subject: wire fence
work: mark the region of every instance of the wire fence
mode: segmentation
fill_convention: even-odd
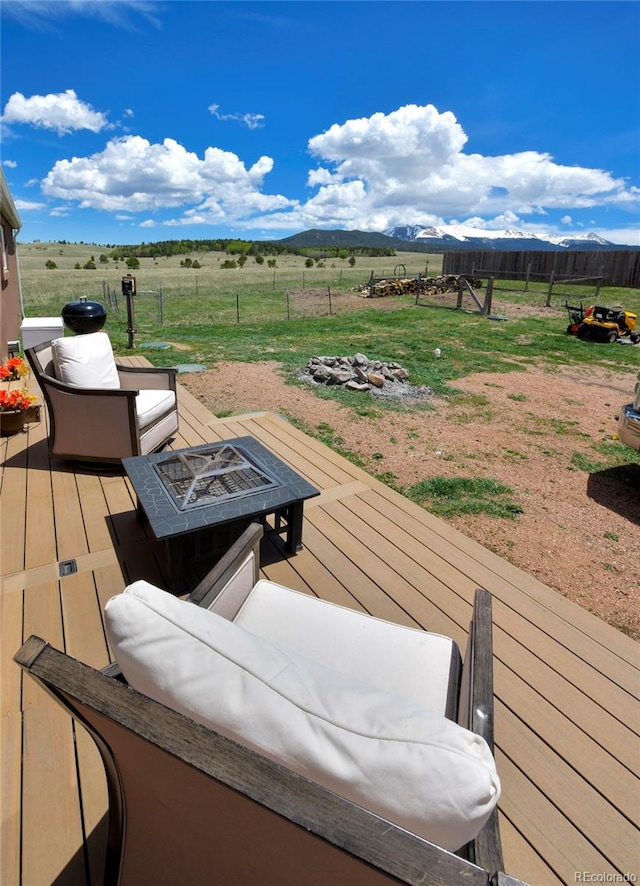
[[[133,326],[137,337],[160,334],[167,337],[172,330],[206,326],[278,322],[334,316],[364,309],[373,300],[363,298],[359,291],[364,286],[361,274],[354,286],[345,288],[344,280],[341,288],[320,282],[310,286],[305,277],[305,285],[290,285],[283,289],[268,284],[257,287],[230,289],[208,289],[199,284],[191,293],[161,285],[156,289],[138,289],[132,301],[133,313]],[[101,298],[114,320],[124,327],[130,322],[125,296],[115,287],[104,283]],[[413,302],[411,295],[401,298],[384,299],[385,305],[376,304],[377,309]]]

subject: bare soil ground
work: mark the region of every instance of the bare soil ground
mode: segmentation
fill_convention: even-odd
[[[318,398],[311,387],[288,385],[277,363],[220,363],[204,373],[181,376],[181,382],[216,414],[235,414],[253,410],[269,410],[295,417],[309,433],[328,432],[345,449],[358,455],[372,474],[392,472],[396,483],[405,487],[432,476],[493,478],[509,485],[524,512],[514,520],[483,516],[452,518],[449,522],[467,535],[634,638],[640,639],[640,480],[634,489],[620,480],[620,469],[588,473],[571,463],[576,452],[594,462],[600,458],[592,446],[615,436],[615,417],[622,403],[629,402],[634,380],[628,375],[601,370],[582,375],[574,368],[547,370],[542,366],[522,372],[473,374],[455,383],[466,395],[433,400],[433,410],[411,409],[364,418],[330,400]],[[640,465],[627,466],[639,479]]]

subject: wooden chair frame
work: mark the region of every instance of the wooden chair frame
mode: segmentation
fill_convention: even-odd
[[[50,647],[46,642],[32,635],[18,652],[14,659],[91,733],[100,751],[106,771],[109,796],[109,833],[104,883],[137,886],[175,882],[235,884],[257,881],[268,886],[327,886],[342,882],[362,886],[392,883],[439,886],[516,886],[521,882],[503,873],[497,810],[462,856],[443,850],[231,740],[129,688],[115,664],[98,671]],[[473,618],[463,672],[460,720],[485,738],[493,749],[493,707],[491,626],[491,595],[480,589],[476,593]],[[210,605],[246,556],[253,550],[257,578],[262,527],[253,523],[188,598],[198,605]]]

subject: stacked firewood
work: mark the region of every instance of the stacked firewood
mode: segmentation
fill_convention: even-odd
[[[354,287],[353,291],[364,298],[376,298],[405,295],[432,295],[447,292],[457,292],[460,284],[460,275],[441,275],[433,278],[423,277],[387,278],[370,281],[366,284]],[[474,289],[481,288],[482,282],[480,278],[465,276],[469,283]]]

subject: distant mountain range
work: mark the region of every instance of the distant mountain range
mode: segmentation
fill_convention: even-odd
[[[414,226],[394,226],[383,233],[371,232],[312,229],[277,241],[292,248],[321,248],[325,247],[348,248],[362,247],[394,249],[399,252],[406,251],[437,252],[467,249],[504,251],[581,250],[587,251],[602,250],[617,250],[634,248],[613,243],[593,233],[564,236],[544,235],[515,230],[502,230],[498,231],[478,228],[467,225],[445,225],[437,227]]]
[[[433,245],[437,245],[461,248],[504,250],[545,250],[554,249],[582,250],[618,249],[617,245],[593,233],[564,236],[537,234],[512,229],[502,230],[483,229],[473,226],[456,224],[437,227],[409,226],[396,226],[384,232],[386,236],[414,242],[428,242]]]
[[[360,247],[386,249],[393,249],[404,248],[405,251],[412,247],[406,245],[398,247],[398,240],[381,233],[352,230],[348,231],[340,230],[329,230],[311,229],[283,239],[276,242],[295,248],[324,248],[328,247],[341,248],[355,248]]]

